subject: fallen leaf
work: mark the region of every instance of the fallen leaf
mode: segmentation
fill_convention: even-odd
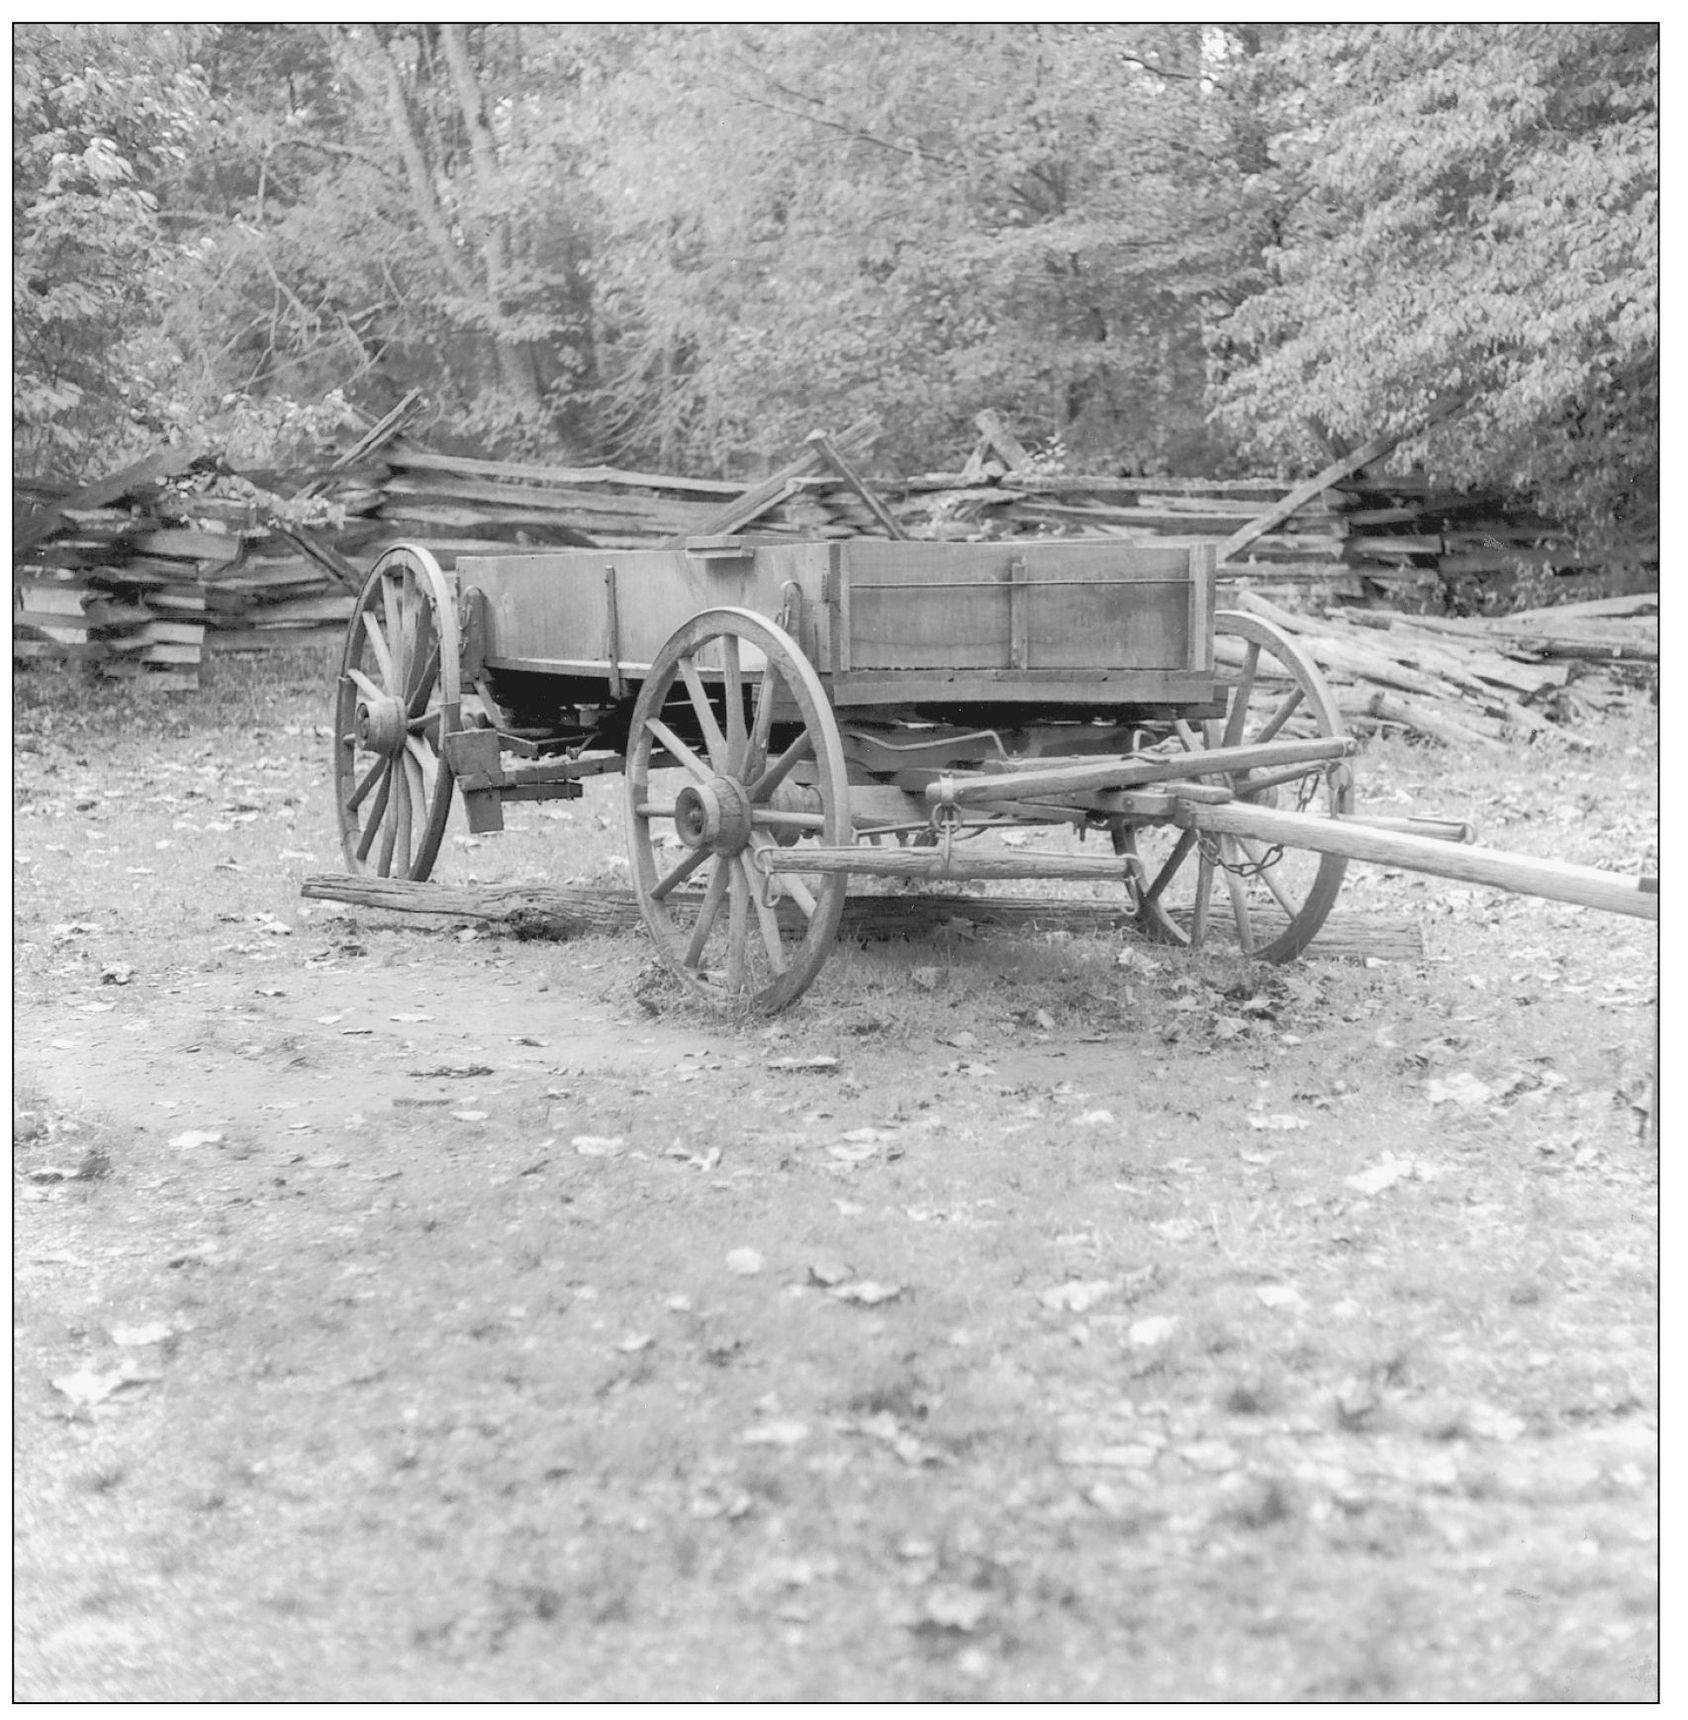
[[[871,1280],[860,1280],[833,1286],[828,1293],[837,1300],[865,1306],[874,1306],[900,1298],[907,1292],[904,1286],[886,1286]]]
[[[762,1272],[764,1262],[761,1254],[753,1248],[743,1247],[730,1252],[726,1258],[726,1264],[729,1271],[738,1276],[751,1276]]]
[[[992,1597],[983,1590],[945,1587],[931,1590],[925,1595],[919,1624],[965,1633],[975,1632],[990,1614],[994,1603]]]
[[[425,1022],[435,1020],[434,1016],[425,1012],[400,1012],[390,1016],[389,1019],[394,1022],[410,1024]]]
[[[85,1366],[74,1373],[53,1378],[51,1385],[78,1406],[90,1407],[106,1400],[126,1383],[125,1375],[120,1371],[101,1373]]]
[[[476,1122],[488,1120],[490,1113],[485,1111],[464,1109],[452,1111],[451,1116],[455,1119],[470,1122]]]
[[[576,1153],[582,1156],[593,1156],[598,1157],[611,1156],[623,1150],[627,1144],[625,1138],[620,1136],[579,1135],[572,1138],[571,1143]]]
[[[1306,1306],[1305,1298],[1295,1287],[1287,1285],[1259,1286],[1256,1291],[1257,1298],[1268,1308],[1301,1308]]]
[[[1463,1109],[1472,1109],[1486,1102],[1495,1096],[1494,1090],[1469,1072],[1459,1072],[1446,1077],[1432,1077],[1427,1085],[1427,1098],[1431,1105],[1451,1102]]]
[[[1235,1468],[1240,1460],[1239,1455],[1235,1448],[1221,1440],[1200,1440],[1179,1448],[1178,1455],[1190,1466],[1207,1473],[1220,1473]]]
[[[1256,1130],[1289,1131],[1305,1129],[1311,1126],[1307,1119],[1287,1113],[1264,1114],[1252,1113],[1247,1116],[1248,1125]]]
[[[1123,1469],[1145,1469],[1151,1467],[1158,1457],[1158,1448],[1147,1444],[1126,1443],[1110,1446],[1075,1446],[1063,1448],[1058,1454],[1058,1461],[1066,1467],[1097,1467]]]
[[[126,1347],[143,1347],[165,1342],[172,1334],[173,1328],[166,1323],[156,1322],[148,1324],[134,1326],[116,1325],[109,1328],[111,1338],[116,1344]]]
[[[766,1445],[789,1449],[807,1438],[810,1431],[806,1424],[794,1419],[775,1418],[758,1423],[741,1434],[740,1443],[747,1445]]]
[[[1085,1112],[1076,1119],[1076,1126],[1083,1127],[1101,1126],[1114,1124],[1116,1119],[1109,1110],[1102,1108]]]
[[[630,1334],[619,1341],[615,1347],[622,1353],[635,1354],[650,1348],[656,1342],[652,1335],[644,1333]]]
[[[833,1073],[841,1067],[841,1059],[828,1055],[784,1058],[770,1061],[767,1066],[770,1070],[784,1073],[815,1072]]]
[[[852,1275],[852,1267],[836,1258],[820,1258],[810,1262],[807,1269],[810,1281],[825,1288],[829,1288],[848,1281]]]
[[[1382,1192],[1397,1182],[1411,1177],[1413,1173],[1413,1161],[1386,1154],[1374,1167],[1343,1179],[1347,1186],[1367,1196]]]
[[[174,1148],[187,1150],[209,1145],[220,1144],[224,1139],[223,1131],[212,1130],[187,1130],[169,1138],[168,1145]]]
[[[1128,1330],[1128,1340],[1134,1347],[1147,1348],[1156,1347],[1170,1337],[1176,1326],[1176,1317],[1160,1315],[1147,1317],[1134,1323]]]
[[[1067,1282],[1040,1292],[1038,1299],[1043,1306],[1051,1311],[1082,1313],[1112,1293],[1116,1287],[1113,1281],[1097,1280]]]

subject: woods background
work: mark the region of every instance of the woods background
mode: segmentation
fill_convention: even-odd
[[[982,409],[1001,409],[1047,470],[1211,478],[1303,475],[1374,436],[1415,430],[1438,405],[1463,404],[1395,455],[1452,484],[1505,490],[1546,508],[1581,536],[1656,557],[1658,458],[1658,28],[1650,24],[1352,25],[30,25],[14,31],[14,468],[35,479],[83,480],[181,437],[206,439],[239,469],[281,468],[345,423],[370,421],[420,389],[429,447],[533,461],[611,461],[703,478],[760,476],[816,425],[878,419],[877,466],[902,473],[956,468]]]

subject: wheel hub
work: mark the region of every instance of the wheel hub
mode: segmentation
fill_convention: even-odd
[[[719,855],[739,853],[749,845],[752,827],[750,803],[743,785],[730,778],[718,776],[706,784],[692,783],[685,785],[675,797],[675,829],[682,842],[692,849],[706,848]]]
[[[386,756],[395,756],[403,751],[408,730],[406,706],[403,701],[393,697],[383,697],[375,700],[360,700],[355,710],[354,727],[358,745],[362,748]]]

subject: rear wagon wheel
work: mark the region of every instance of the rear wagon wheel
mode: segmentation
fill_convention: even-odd
[[[346,865],[351,872],[414,880],[426,879],[433,868],[450,810],[454,779],[442,752],[445,736],[460,728],[459,635],[453,592],[435,558],[424,548],[401,544],[381,556],[360,593],[349,626],[336,692],[333,770],[336,808]]]

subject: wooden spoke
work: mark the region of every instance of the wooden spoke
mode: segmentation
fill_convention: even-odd
[[[750,897],[758,918],[764,948],[770,965],[776,974],[784,974],[788,968],[776,911],[765,899],[760,887],[761,875],[755,871],[750,855],[746,853],[737,857],[749,889]]]
[[[1252,738],[1259,743],[1273,739],[1303,702],[1305,690],[1297,684],[1287,692],[1277,708]]]
[[[710,761],[718,772],[725,773],[729,770],[729,749],[709,700],[706,689],[693,659],[687,656],[680,660],[679,666]]]
[[[438,677],[440,658],[438,641],[433,641],[427,655],[421,659],[414,675],[405,701],[408,715],[414,716],[423,710]]]
[[[727,939],[727,959],[725,980],[728,991],[736,994],[744,991],[747,968],[747,940],[750,888],[744,873],[743,853],[722,859],[721,868],[729,874],[729,925]]]
[[[368,821],[356,851],[356,859],[360,863],[367,858],[368,852],[376,837],[381,833],[384,820],[391,798],[393,772],[391,759],[383,758],[378,761],[377,768],[381,774],[379,790]]]
[[[725,738],[728,770],[736,775],[743,777],[746,734],[743,701],[743,686],[738,638],[729,634],[722,639],[724,671],[724,696],[726,720]]]
[[[1195,845],[1197,837],[1195,832],[1187,830],[1180,833],[1170,855],[1160,868],[1152,882],[1144,892],[1143,899],[1147,904],[1158,900]]]
[[[347,801],[347,809],[355,811],[386,768],[388,761],[378,756],[365,774],[357,783]]]
[[[1197,883],[1190,930],[1190,944],[1193,949],[1201,949],[1204,945],[1212,889],[1213,863],[1205,849],[1197,849]]]
[[[709,850],[699,849],[690,852],[671,870],[651,887],[651,895],[658,901],[664,900],[678,885],[693,874],[710,856]]]
[[[776,699],[777,676],[765,665],[758,684],[753,722],[744,760],[743,773],[748,780],[761,772],[765,765]]]
[[[1238,683],[1232,695],[1232,707],[1223,734],[1221,744],[1227,746],[1239,744],[1249,712],[1249,706],[1259,662],[1261,646],[1257,640],[1249,640],[1245,650],[1245,660]]]
[[[386,686],[397,688],[397,678],[390,650],[380,625],[372,611],[363,611],[361,617],[369,647]]]
[[[346,674],[353,684],[371,700],[381,700],[388,696],[370,678],[354,667],[348,667]]]
[[[1257,876],[1288,917],[1293,919],[1298,910],[1298,905],[1275,876],[1276,867],[1264,865],[1265,853],[1258,845],[1245,838],[1236,838],[1250,865],[1258,869]]]
[[[781,754],[773,764],[765,768],[749,789],[749,798],[754,803],[765,801],[796,765],[814,755],[813,738],[806,732]]]
[[[1244,955],[1253,955],[1255,947],[1255,940],[1249,910],[1247,892],[1239,876],[1233,870],[1225,869],[1224,876],[1227,890],[1230,897],[1240,946]],[[1234,844],[1222,844],[1222,851],[1228,847],[1232,858],[1235,853]]]
[[[337,816],[347,865],[354,872],[373,867],[384,875],[416,879],[427,877],[436,859],[450,810],[454,784],[442,752],[447,737],[461,727],[459,647],[454,594],[432,555],[416,546],[398,546],[383,555],[359,594],[348,629],[336,691],[334,766]]]
[[[695,970],[698,966],[726,892],[728,865],[721,860],[713,869],[683,960],[684,967]]]
[[[701,758],[663,722],[655,716],[648,716],[644,722],[645,729],[660,742],[667,753],[699,782],[710,783],[716,774],[705,761]]]

